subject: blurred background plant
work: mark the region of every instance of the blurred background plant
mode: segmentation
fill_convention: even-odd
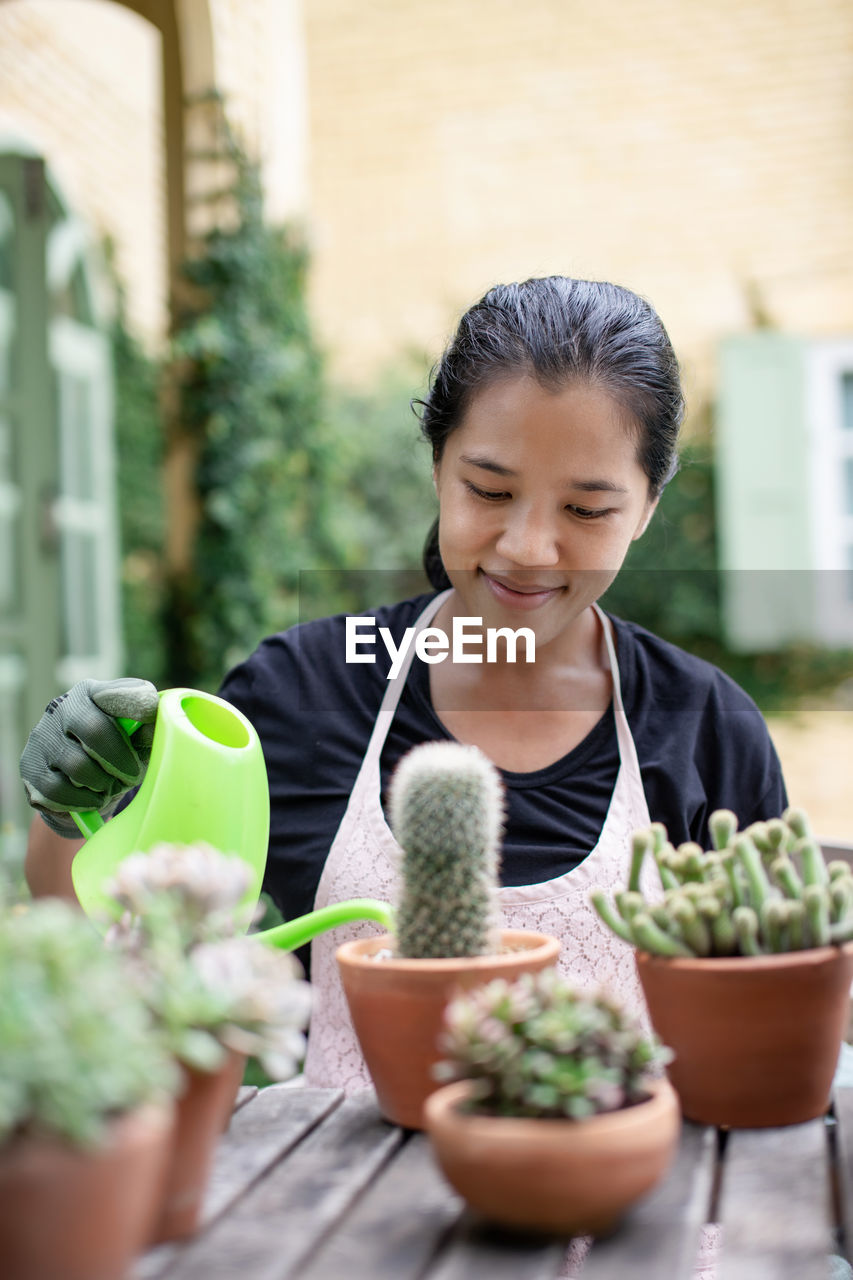
[[[601,602],[608,611],[637,623],[721,667],[748,691],[767,716],[786,712],[801,699],[829,693],[850,677],[851,653],[847,650],[800,643],[768,653],[736,653],[726,643],[723,624],[722,585],[716,534],[713,439],[709,422],[700,438],[691,438],[682,448],[680,469],[665,489],[653,519],[643,537],[632,544],[622,571]]]
[[[105,949],[100,937],[80,911],[54,898],[11,906],[11,894],[5,904],[0,903],[0,1131],[0,1149],[17,1138],[39,1133],[61,1138],[80,1146],[96,1146],[102,1139],[110,1120],[148,1101],[176,1093],[180,1081],[172,1056],[144,1001],[133,992],[125,966]]]
[[[308,321],[306,299],[308,252],[295,232],[266,224],[258,170],[231,137],[228,150],[236,177],[230,197],[235,217],[206,236],[199,252],[184,264],[188,301],[178,317],[168,360],[160,367],[129,334],[120,304],[112,332],[116,385],[126,668],[161,685],[186,685],[215,690],[229,666],[247,654],[264,635],[320,613],[359,608],[370,588],[358,572],[382,570],[382,591],[425,587],[419,569],[421,541],[435,508],[427,451],[409,402],[426,377],[426,362],[412,353],[367,392],[331,385]],[[197,515],[191,572],[169,578],[165,569],[166,517],[162,496],[164,398],[174,397],[179,430],[193,440]]]
[[[251,651],[263,635],[320,614],[364,609],[429,587],[420,567],[421,545],[437,508],[430,479],[431,460],[410,403],[428,382],[428,359],[411,350],[367,386],[346,386],[333,382],[307,316],[308,248],[295,232],[265,222],[259,170],[230,136],[233,218],[210,233],[185,268],[189,300],[178,320],[168,361],[159,366],[129,334],[121,305],[113,329],[118,443],[126,670],[163,686],[183,684],[215,690],[228,667]],[[646,535],[632,546],[624,568],[604,600],[604,606],[719,664],[750,692],[766,714],[787,710],[796,699],[834,689],[849,675],[850,653],[801,643],[768,654],[735,654],[725,644],[716,535],[712,425],[708,411],[684,447],[680,470],[667,487]],[[197,519],[191,573],[169,580],[164,569],[166,534],[162,487],[164,399],[175,396],[180,429],[194,440]]]
[[[303,1058],[311,992],[294,957],[252,939],[244,933],[253,912],[244,902],[250,879],[245,864],[204,844],[180,845],[163,843],[145,854],[132,855],[123,861],[107,891],[124,910],[108,934],[108,941],[128,962],[134,982],[176,1058],[188,1067],[211,1072],[223,1064],[228,1050],[256,1059],[266,1079],[285,1080],[296,1073]]]

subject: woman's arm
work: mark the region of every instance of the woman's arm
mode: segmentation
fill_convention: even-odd
[[[40,817],[36,815],[31,824],[25,861],[25,879],[34,898],[53,896],[76,902],[71,875],[71,866],[75,855],[82,845],[84,840],[64,837],[51,830]]]

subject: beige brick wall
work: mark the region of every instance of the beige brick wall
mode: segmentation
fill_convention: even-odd
[[[312,306],[338,371],[352,377],[368,376],[408,346],[436,354],[460,310],[496,280],[554,271],[616,279],[646,293],[658,307],[679,347],[695,402],[710,386],[716,338],[749,322],[745,282],[757,280],[767,311],[785,329],[817,334],[853,332],[853,9],[848,0],[613,0],[597,5],[564,0],[211,0],[217,72],[234,120],[265,161],[272,213],[307,210],[314,253]],[[75,207],[96,231],[114,234],[135,328],[155,343],[165,325],[165,202],[159,87],[159,37],[143,20],[108,0],[0,0],[0,139],[21,135],[45,153]]]
[[[116,242],[118,267],[127,292],[129,318],[136,332],[153,348],[162,342],[167,323],[167,265],[165,168],[161,98],[161,37],[154,27],[122,5],[104,0],[0,0],[0,149],[21,140],[44,156],[74,211],[85,220],[96,239],[109,234]],[[279,219],[305,207],[305,96],[299,0],[210,0],[217,88],[225,95],[233,123],[268,169],[269,209]]]
[[[75,213],[84,219],[95,239],[110,233],[116,243],[118,269],[127,287],[129,316],[136,330],[152,345],[164,331],[166,319],[165,179],[162,154],[159,36],[149,24],[122,7],[97,0],[8,0],[0,4],[0,150],[12,140],[23,140],[44,156]]]
[[[708,387],[717,337],[748,322],[744,282],[756,279],[772,319],[786,328],[813,333],[853,331],[853,6],[839,0],[608,0],[598,4],[545,0],[305,0],[308,67],[311,212],[315,251],[314,306],[339,367],[351,373],[380,364],[394,348],[408,343],[436,351],[457,313],[494,281],[554,271],[614,279],[640,290],[657,305],[682,356],[695,401]]]

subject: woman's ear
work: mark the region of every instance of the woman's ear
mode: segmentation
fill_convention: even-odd
[[[432,469],[432,480],[434,489],[437,497],[438,495],[438,464],[434,462]]]

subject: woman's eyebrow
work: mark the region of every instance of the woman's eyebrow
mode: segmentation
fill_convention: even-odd
[[[518,474],[511,469],[501,465],[485,456],[471,455],[460,455],[460,462],[486,470],[503,477],[514,477]]]
[[[626,494],[629,492],[626,488],[606,479],[591,479],[589,480],[571,480],[567,482],[567,487],[586,492],[608,492],[618,494]]]
[[[565,487],[584,492],[607,492],[619,494],[626,494],[629,490],[606,478],[592,479],[570,479],[565,482]],[[490,472],[501,477],[513,478],[517,476],[517,472],[494,461],[486,456],[470,455],[460,455],[460,461],[465,464],[471,465]]]

